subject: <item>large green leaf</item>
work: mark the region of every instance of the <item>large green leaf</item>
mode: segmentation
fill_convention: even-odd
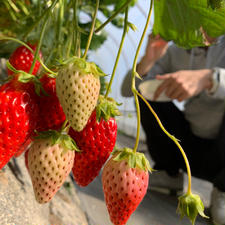
[[[154,12],[155,20],[153,30],[153,34],[160,34],[163,39],[168,40],[172,40],[178,45],[182,47],[189,48],[200,46],[204,46],[206,43],[205,36],[216,37],[225,34],[225,0],[154,0]]]

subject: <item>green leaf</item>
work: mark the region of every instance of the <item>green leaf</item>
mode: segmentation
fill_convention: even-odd
[[[153,34],[155,35],[159,34],[164,39],[168,41],[172,40],[178,45],[185,48],[190,48],[198,46],[204,46],[208,44],[207,36],[215,38],[225,33],[225,6],[224,1],[212,0],[181,0],[177,1],[173,0],[162,0],[158,1],[154,1],[154,21]]]

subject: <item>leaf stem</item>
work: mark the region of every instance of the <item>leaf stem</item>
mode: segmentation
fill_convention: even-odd
[[[124,42],[128,27],[128,8],[127,6],[125,13],[125,22],[122,36],[119,49],[117,55],[113,70],[109,84],[107,88],[106,95],[105,93],[105,98],[107,98],[111,88],[113,80],[114,80],[116,69],[118,64],[122,49]]]
[[[125,9],[126,9],[126,7],[130,4],[132,0],[127,0],[127,2],[123,4],[121,8],[120,8],[110,17],[99,27],[95,30],[95,34],[96,33],[98,32],[102,29],[109,23],[120,13]]]
[[[186,155],[183,149],[179,143],[179,141],[165,129],[157,115],[147,100],[136,90],[136,94],[144,101],[150,110],[153,115],[156,119],[160,127],[163,131],[169,138],[173,140],[178,147],[184,159],[186,165],[188,177],[188,185],[187,194],[191,194],[191,171],[189,163]]]
[[[135,102],[137,113],[137,132],[135,145],[133,151],[136,152],[138,147],[140,135],[140,110],[139,103],[137,95],[136,87],[135,83],[135,79],[136,71],[137,61],[140,50],[142,44],[150,22],[152,12],[153,4],[153,0],[151,0],[150,3],[150,7],[147,19],[144,30],[143,31],[141,38],[139,42],[138,48],[137,48],[133,64],[132,71],[132,91],[134,95]]]
[[[75,56],[78,56],[79,49],[78,44],[78,34],[79,36],[78,31],[79,33],[78,28],[77,12],[78,4],[77,0],[74,0],[73,15],[74,19],[73,17],[73,40],[74,46]]]
[[[95,23],[96,19],[99,6],[99,0],[96,0],[96,6],[94,14],[92,20],[92,24],[88,39],[86,46],[85,51],[82,57],[84,59],[86,58],[89,47],[91,43],[92,38],[94,33]]]

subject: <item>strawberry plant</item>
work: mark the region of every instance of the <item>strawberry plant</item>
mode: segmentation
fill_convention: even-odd
[[[145,27],[138,46],[133,63],[132,72],[132,91],[134,96],[137,113],[137,128],[136,141],[133,149],[125,148],[114,151],[110,159],[110,155],[115,145],[117,132],[116,116],[120,114],[117,108],[118,103],[109,96],[126,35],[130,28],[134,30],[135,26],[128,21],[129,7],[135,4],[136,0],[104,0],[100,1],[80,0],[40,0],[12,1],[2,0],[0,4],[0,57],[10,58],[7,63],[10,80],[0,87],[0,169],[2,169],[13,156],[18,157],[22,152],[28,150],[25,154],[26,163],[33,185],[36,200],[40,203],[49,202],[63,183],[68,175],[72,171],[76,182],[81,186],[85,186],[92,182],[103,167],[102,183],[105,199],[111,221],[115,225],[125,225],[132,214],[145,196],[148,184],[150,166],[148,161],[144,155],[138,152],[140,129],[140,113],[138,97],[142,98],[155,117],[163,131],[174,141],[184,158],[186,164],[188,177],[188,188],[187,193],[179,198],[178,212],[182,217],[187,215],[193,224],[198,214],[204,217],[204,207],[199,196],[192,194],[191,187],[191,170],[185,153],[178,141],[174,136],[168,133],[149,104],[140,93],[136,90],[135,77],[140,78],[136,70],[138,55],[149,24],[153,7],[153,0],[150,3],[149,11]],[[186,48],[211,44],[210,37],[215,37],[225,33],[224,26],[224,18],[225,7],[224,0],[202,0],[197,2],[193,0],[185,1],[160,0],[154,2],[155,17],[153,33],[161,36],[166,40],[172,40],[179,45]],[[109,23],[124,28],[115,62],[107,89],[100,86],[105,74],[95,63],[89,61],[87,56],[90,49],[95,50],[106,40],[107,36],[103,28]],[[100,11],[106,18],[105,22],[100,21],[97,16]],[[81,18],[82,13],[89,17],[89,22],[83,22]]]

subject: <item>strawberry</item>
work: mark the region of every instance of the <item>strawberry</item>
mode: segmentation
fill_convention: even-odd
[[[77,184],[81,186],[86,186],[93,181],[100,171],[102,167],[108,158],[113,149],[115,145],[117,134],[117,126],[116,121],[114,117],[119,114],[114,101],[110,100],[110,101],[100,96],[100,101],[97,107],[93,112],[89,119],[87,124],[84,129],[80,132],[74,131],[71,127],[69,134],[75,141],[77,145],[81,152],[76,153],[75,158],[74,165],[72,170],[74,178]],[[104,106],[108,107],[107,110],[103,110]],[[104,111],[108,112],[107,115],[103,115]],[[96,117],[96,110],[98,115]]]
[[[72,168],[74,160],[74,156],[75,152],[71,150],[76,148],[72,139],[68,135],[60,133],[51,129],[50,131],[44,132],[35,140],[28,153],[28,164],[29,172],[32,182],[36,200],[40,203],[45,203],[49,202],[60,188],[69,174]]]
[[[44,75],[40,80],[42,84],[45,91],[48,95],[43,95],[38,98],[39,111],[39,120],[38,124],[37,131],[45,131],[51,129],[57,130],[61,127],[66,118],[62,108],[56,95],[56,83],[55,78],[51,78],[46,75]]]
[[[126,225],[127,221],[131,215],[136,209],[144,197],[147,191],[149,175],[148,174],[148,169],[150,170],[149,164],[143,153],[134,153],[130,148],[124,148],[124,149],[117,151],[109,161],[108,161],[103,169],[102,178],[103,190],[106,203],[111,220],[114,225]]]
[[[32,134],[35,128],[38,114],[38,109],[37,104],[34,97],[34,92],[31,83],[23,84],[17,81],[16,78],[5,84],[0,87],[0,142],[0,169],[5,166],[10,159],[23,145],[29,138]]]
[[[72,128],[76,131],[80,131],[84,128],[88,121],[88,120],[96,106],[98,98],[100,87],[100,83],[99,76],[103,76],[103,72],[93,63],[86,62],[85,60],[80,58],[74,57],[73,62],[66,65],[59,71],[56,80],[56,89],[57,95],[62,106],[65,114]]]
[[[20,46],[13,52],[9,59],[10,64],[17,70],[21,70],[28,73],[32,64],[34,58],[34,54],[28,49],[24,46]],[[32,74],[35,75],[36,75],[38,71],[40,66],[40,62],[37,60],[34,67]],[[36,45],[27,44],[30,48],[35,51],[36,49]],[[8,75],[12,75],[13,73],[14,72],[8,69]],[[39,57],[42,58],[42,54],[43,53],[39,52]]]

